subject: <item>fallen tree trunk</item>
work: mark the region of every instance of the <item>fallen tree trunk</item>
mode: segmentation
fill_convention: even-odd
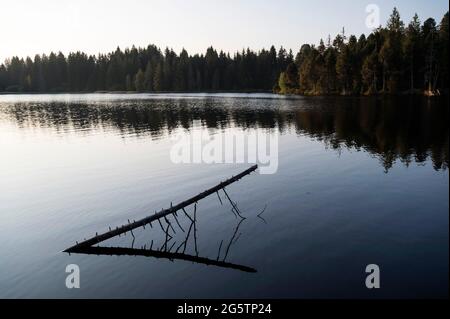
[[[224,181],[213,187],[193,197],[167,209],[166,209],[137,221],[135,221],[104,233],[83,241],[63,251],[66,252],[71,252],[81,248],[87,248],[104,241],[132,230],[136,228],[144,226],[152,222],[181,210],[188,206],[193,204],[206,197],[214,193],[239,180],[257,169],[259,165],[255,165],[233,177]]]

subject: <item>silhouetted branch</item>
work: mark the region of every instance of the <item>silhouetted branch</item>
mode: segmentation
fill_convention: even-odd
[[[93,237],[75,245],[64,251],[69,252],[75,248],[88,247],[129,231],[138,227],[141,227],[153,221],[164,217],[183,209],[188,206],[198,202],[200,200],[237,181],[256,170],[258,166],[255,165],[237,175],[187,200],[153,215],[117,228],[116,229]],[[236,206],[227,195],[228,198],[234,207]]]
[[[218,198],[221,204],[222,206],[223,204],[223,203],[218,192],[216,192]]]
[[[176,232],[169,220],[168,220],[166,216],[163,217],[166,222],[170,227],[174,233],[175,235]]]
[[[241,215],[239,210],[236,204],[236,203],[233,202],[226,191],[224,187],[223,190],[225,194],[232,206],[235,211],[235,212],[241,219],[245,219],[246,218]]]
[[[173,215],[176,222],[180,229],[184,232],[185,232],[185,231],[179,222],[177,216],[176,212],[174,215]]]
[[[267,207],[267,204],[266,204],[263,210],[258,214],[257,213],[257,217],[261,219],[263,222],[267,224],[266,220],[262,217],[262,215],[265,211]]]
[[[223,242],[223,240],[221,240],[221,244],[220,242],[218,253],[216,261],[217,260],[219,260],[221,249]]]
[[[239,230],[239,228],[242,223],[245,219],[242,219],[238,224],[236,227],[232,237],[228,245],[225,253],[225,257],[223,259],[224,262],[226,259],[230,248],[233,243],[233,239],[234,240],[238,230]]]
[[[193,224],[194,221],[186,211],[185,208],[182,208],[182,210],[187,217],[188,217]]]
[[[196,219],[196,215],[197,203],[195,203],[194,206],[194,243],[196,255],[198,256],[199,252],[198,254],[197,239],[197,234],[196,236],[197,232],[196,221],[197,221]]]

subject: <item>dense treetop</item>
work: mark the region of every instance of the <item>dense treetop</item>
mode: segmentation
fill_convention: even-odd
[[[205,55],[189,55],[185,49],[178,55],[172,50],[166,48],[163,52],[154,45],[150,45],[146,48],[139,48],[133,47],[123,51],[119,48],[115,51],[106,55],[90,56],[82,52],[71,53],[66,57],[61,53],[45,55],[36,55],[33,60],[29,57],[24,60],[18,57],[13,57],[0,66],[0,91],[23,92],[69,92],[92,91],[148,91],[152,92],[167,91],[205,91],[234,90],[259,90],[270,91],[282,70],[289,64],[293,62],[293,54],[281,48],[277,51],[273,46],[268,50],[262,50],[256,53],[248,49],[241,52],[235,53],[233,57],[223,52],[218,52],[212,47],[208,48]]]
[[[60,52],[40,55],[30,58],[12,57],[0,65],[0,92],[82,92],[105,91],[136,91],[140,92],[183,91],[195,92],[206,91],[274,91],[280,93],[317,94],[360,94],[413,92],[441,93],[449,88],[448,71],[448,11],[438,25],[432,17],[421,23],[416,14],[406,27],[395,7],[386,27],[380,27],[367,36],[361,35],[358,39],[353,35],[347,37],[344,30],[332,41],[330,35],[325,43],[322,39],[319,46],[304,44],[295,57],[282,47],[278,50],[273,46],[268,50],[264,49],[257,52],[247,49],[232,55],[209,47],[205,54],[190,55],[184,49],[178,54],[167,48],[163,51],[151,44],[146,48],[117,49],[109,54],[89,55],[82,52],[74,52],[66,56]]]
[[[416,13],[407,26],[401,19],[398,11],[395,7],[386,26],[377,28],[366,38],[365,34],[357,38],[353,35],[347,37],[344,30],[332,41],[330,36],[325,44],[322,39],[319,46],[309,45],[303,45],[292,63],[280,74],[277,91],[281,93],[295,93],[316,95],[325,94],[338,94],[347,95],[351,94],[398,93],[415,93],[438,94],[448,90],[449,86],[448,58],[449,54],[449,16],[448,11],[438,25],[434,19],[430,18],[421,23]]]

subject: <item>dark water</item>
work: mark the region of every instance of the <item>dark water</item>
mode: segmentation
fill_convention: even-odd
[[[0,297],[122,297],[155,298],[234,297],[365,298],[448,297],[449,225],[449,154],[448,99],[305,98],[290,99],[269,95],[24,95],[0,97]],[[165,235],[158,224],[134,231],[135,240],[130,234],[101,243],[101,247],[121,247],[129,249],[106,249],[93,251],[98,254],[67,254],[61,252],[79,240],[149,214],[194,195],[247,168],[249,164],[173,164],[169,156],[175,133],[191,134],[205,130],[212,134],[229,131],[260,132],[279,135],[278,172],[272,175],[253,174],[228,187],[227,192],[247,218],[241,224],[234,216],[224,194],[222,206],[215,195],[198,202],[195,235],[190,234],[183,254],[149,253],[149,248],[175,251],[184,241],[190,225],[189,219],[179,214],[181,227],[165,245]],[[374,263],[381,268],[381,290],[368,290],[365,285],[365,266]],[[78,264],[81,272],[81,288],[68,290],[65,285],[67,264]],[[219,265],[205,265],[211,261],[224,261]]]

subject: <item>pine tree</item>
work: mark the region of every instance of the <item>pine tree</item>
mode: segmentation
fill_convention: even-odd
[[[126,84],[126,90],[129,91],[134,91],[134,87],[131,75],[127,73],[125,82]]]
[[[280,76],[279,77],[278,86],[280,91],[279,92],[279,93],[284,94],[289,93],[286,77],[286,76],[285,72],[281,72]]]
[[[153,85],[154,75],[152,65],[150,61],[147,64],[145,71],[144,78],[144,87],[146,91],[153,91]]]
[[[378,53],[375,49],[372,53],[365,58],[363,63],[361,72],[364,89],[363,89],[366,94],[374,94],[378,92],[377,86],[378,78],[377,80],[378,58]]]
[[[441,73],[441,83],[440,88],[449,88],[449,66],[448,62],[449,54],[449,12],[447,12],[442,19],[440,24],[439,31],[439,61]]]
[[[403,43],[403,50],[407,63],[409,71],[409,86],[411,93],[414,92],[415,86],[416,61],[419,55],[418,48],[420,44],[420,22],[417,12],[407,27],[405,37]]]
[[[145,90],[145,84],[144,86],[145,77],[144,72],[140,68],[135,76],[134,82],[135,90],[139,92],[141,92]]]
[[[163,68],[162,63],[159,63],[156,68],[155,71],[153,81],[153,87],[156,92],[162,91],[165,89],[164,86]]]
[[[341,45],[341,51],[337,57],[336,66],[336,72],[338,80],[338,85],[341,89],[341,93],[345,95],[349,93],[350,91],[352,79],[351,74],[351,62],[350,51],[347,45]]]
[[[326,51],[325,54],[325,58],[326,80],[326,93],[328,94],[332,93],[335,89],[336,75],[336,53],[334,49],[329,46]]]
[[[43,70],[42,60],[40,56],[41,55],[36,55],[33,64],[32,77],[32,86],[36,92],[45,92],[46,86]],[[22,87],[24,86],[22,81],[21,80],[20,86]]]
[[[436,47],[438,36],[437,29],[435,20],[429,17],[424,23],[422,27],[422,35],[424,43],[426,72],[424,76],[426,85],[427,93],[432,95],[436,88],[437,81],[438,75],[438,69],[436,63]]]

